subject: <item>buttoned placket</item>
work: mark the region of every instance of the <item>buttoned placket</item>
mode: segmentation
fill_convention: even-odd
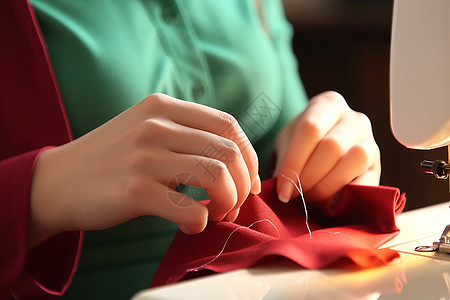
[[[168,56],[173,62],[176,69],[176,73],[180,77],[178,81],[182,83],[181,89],[185,100],[191,100],[203,104],[208,105],[212,104],[211,100],[214,96],[214,90],[210,72],[206,59],[196,44],[197,37],[189,18],[187,14],[183,14],[183,10],[188,9],[185,3],[181,1],[171,0],[154,0],[148,2],[148,6],[149,14],[153,19],[160,40]]]

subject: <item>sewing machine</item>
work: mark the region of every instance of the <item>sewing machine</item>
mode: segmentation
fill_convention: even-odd
[[[390,95],[391,103],[391,124],[393,133],[399,142],[408,148],[419,149],[430,149],[448,146],[450,151],[450,43],[449,22],[450,2],[446,0],[434,0],[426,3],[422,0],[396,0],[394,4],[391,51]],[[422,171],[432,174],[439,179],[448,179],[450,171],[450,165],[443,160],[433,161],[424,160],[421,164]],[[450,224],[445,229],[439,241],[428,247],[418,247],[417,251],[438,251],[450,253]]]
[[[345,270],[341,269],[309,270],[282,264],[276,264],[259,268],[242,270],[209,276],[164,287],[143,291],[135,296],[132,300],[169,299],[350,299],[450,299],[450,225],[445,226],[449,221],[450,210],[449,202],[402,213],[397,218],[397,225],[401,230],[398,236],[382,247],[397,250],[402,258],[389,266],[366,270]],[[391,121],[393,133],[400,143],[409,148],[418,149],[431,149],[439,147],[448,147],[450,143],[450,35],[449,31],[450,0],[394,0],[391,60]],[[422,169],[440,179],[447,178],[450,167],[443,159],[442,161],[424,161],[421,165]],[[446,227],[440,239],[438,234]]]

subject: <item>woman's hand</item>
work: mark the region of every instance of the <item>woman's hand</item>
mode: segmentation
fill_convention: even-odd
[[[208,219],[216,221],[224,219],[232,221],[237,217],[240,207],[250,192],[259,193],[260,185],[257,154],[235,119],[231,115],[202,105],[180,100],[161,94],[153,94],[103,125],[82,137],[65,145],[45,151],[39,156],[33,177],[31,201],[31,239],[37,242],[60,231],[105,229],[141,215],[155,215],[174,222],[186,233],[198,233],[204,229]],[[175,191],[179,183],[205,188],[211,199],[210,205],[205,206]]]
[[[303,191],[308,201],[322,201],[330,198],[338,192],[347,184],[351,182],[364,185],[378,185],[381,171],[380,156],[379,149],[373,137],[370,120],[363,114],[350,109],[342,96],[334,92],[325,92],[313,98],[304,112],[288,124],[279,135],[275,145],[277,157],[277,162],[275,174],[277,182],[277,192],[280,200],[286,202],[299,196],[292,183],[281,174],[297,182],[299,176]]]

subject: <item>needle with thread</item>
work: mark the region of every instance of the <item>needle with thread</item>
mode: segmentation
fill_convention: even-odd
[[[302,200],[305,213],[305,220],[306,226],[311,240],[312,238],[312,233],[309,226],[308,219],[308,215],[305,198],[304,197],[302,188],[299,177],[297,173],[293,172],[296,175],[298,183],[298,187],[297,185],[292,179],[282,174],[279,175],[288,180],[292,183],[299,193]]]

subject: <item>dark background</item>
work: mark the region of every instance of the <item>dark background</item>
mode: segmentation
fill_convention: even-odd
[[[450,201],[449,184],[448,180],[437,180],[431,175],[421,173],[419,165],[423,159],[448,159],[447,148],[425,151],[406,149],[396,141],[390,130],[389,119],[389,61],[392,6],[392,0],[285,0],[286,13],[295,30],[293,45],[295,53],[298,58],[300,74],[307,92],[310,97],[327,90],[334,90],[342,94],[353,109],[365,113],[371,119],[376,140],[380,148],[382,157],[382,173],[381,184],[398,187],[407,194],[408,199],[406,209],[412,209],[446,201]]]

